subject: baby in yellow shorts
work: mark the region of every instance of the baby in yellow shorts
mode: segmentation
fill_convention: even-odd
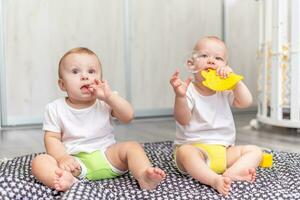
[[[203,84],[204,79],[200,71],[212,69],[222,78],[226,78],[234,71],[227,64],[227,50],[224,42],[218,38],[213,36],[209,36],[200,39],[196,44],[194,49],[195,55],[189,62],[195,69],[194,78],[191,77],[184,81],[180,79],[178,69],[172,76],[170,81],[175,93],[174,115],[176,122],[176,135],[174,153],[174,157],[175,163],[179,171],[190,175],[201,183],[211,186],[223,195],[228,195],[231,187],[231,182],[236,180],[253,182],[256,177],[256,168],[260,163],[262,156],[262,152],[259,147],[252,145],[247,145],[235,146],[235,136],[236,134],[234,122],[231,110],[231,106],[239,108],[244,108],[252,104],[252,96],[247,87],[241,80],[232,89],[223,91],[214,91],[210,89]]]

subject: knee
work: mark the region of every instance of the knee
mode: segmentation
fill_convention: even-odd
[[[38,170],[39,170],[40,166],[47,161],[53,162],[56,163],[56,160],[52,157],[49,155],[45,154],[41,154],[37,156],[31,161],[31,169],[33,173]]]
[[[32,169],[35,169],[39,164],[39,162],[40,164],[46,155],[44,154],[40,154],[42,155],[38,155],[31,161],[31,165]]]
[[[255,153],[257,156],[262,157],[262,153],[263,153],[261,148],[257,146],[253,145],[246,145],[245,148],[245,152],[248,152]]]
[[[137,142],[133,141],[125,141],[127,142],[122,142],[120,147],[121,147],[118,151],[118,153],[119,157],[122,162],[123,163],[127,163],[128,165],[128,160],[130,155],[142,155],[140,154],[146,155],[145,151],[141,144]],[[127,167],[123,166],[124,169],[127,169],[125,168]]]
[[[38,169],[39,167],[39,165],[42,161],[44,156],[44,153],[43,155],[39,155],[34,158],[31,162],[31,170],[33,174],[33,176]]]
[[[142,145],[139,143],[135,141],[129,141],[125,142],[125,145],[124,145],[127,150],[139,148],[142,148]]]

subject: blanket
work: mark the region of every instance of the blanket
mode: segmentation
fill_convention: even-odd
[[[192,199],[205,199],[209,200],[216,199],[265,199],[300,199],[300,154],[277,151],[272,151],[273,157],[273,168],[257,168],[257,180],[253,183],[238,181],[232,183],[232,187],[229,195],[227,198],[218,194],[215,190],[208,186],[200,183],[188,175],[184,175],[177,171],[173,163],[172,155],[173,151],[173,142],[169,141],[149,143],[143,144],[146,152],[153,165],[161,168],[165,170],[167,174],[166,179],[158,186],[156,190],[150,191],[140,189],[137,182],[129,172],[117,178],[97,181],[90,181],[83,179],[74,184],[67,192],[58,192],[45,186],[36,180],[31,173],[30,166],[31,160],[38,154],[25,155],[0,163],[0,200],[21,199],[75,199],[82,200],[101,199],[105,200],[114,199],[153,199],[157,200],[162,199],[181,199],[185,200]]]

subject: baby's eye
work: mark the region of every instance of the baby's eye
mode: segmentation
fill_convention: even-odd
[[[200,54],[199,58],[200,57],[202,58],[206,58],[209,57],[205,54]]]
[[[79,72],[79,70],[77,69],[72,69],[72,73],[74,74],[78,74]]]
[[[218,60],[223,61],[225,60],[221,57],[216,57],[215,59]]]
[[[93,74],[96,72],[94,69],[90,69],[88,72],[88,73]]]

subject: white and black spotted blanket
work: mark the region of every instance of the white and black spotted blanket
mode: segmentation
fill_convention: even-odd
[[[35,180],[30,171],[30,163],[36,154],[18,157],[8,161],[0,163],[0,200],[19,199],[74,199],[83,200],[102,199],[106,200],[113,199],[153,199],[157,200],[162,199],[182,199],[186,200],[195,199],[205,199],[209,200],[216,199],[260,199],[264,200],[271,199],[300,199],[300,154],[273,151],[273,168],[269,169],[258,169],[257,179],[255,183],[239,182],[234,182],[228,198],[223,197],[210,187],[199,183],[190,177],[180,174],[173,165],[172,158],[172,147],[173,143],[169,141],[164,142],[148,143],[144,144],[145,149],[154,166],[158,166],[167,172],[167,178],[153,191],[140,190],[137,183],[130,173],[128,173],[120,177],[113,179],[98,181],[92,181],[82,180],[73,185],[69,191],[62,193],[48,188]]]

